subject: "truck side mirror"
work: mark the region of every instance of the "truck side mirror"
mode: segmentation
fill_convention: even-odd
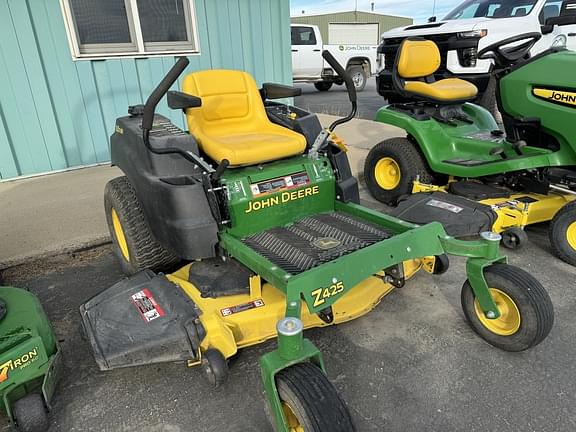
[[[428,19],[428,23],[435,23],[437,21],[437,17],[435,16],[430,17]]]
[[[178,91],[169,91],[167,97],[168,106],[172,109],[176,110],[180,109],[184,110],[190,108],[202,107],[202,99],[196,96],[188,94]]]

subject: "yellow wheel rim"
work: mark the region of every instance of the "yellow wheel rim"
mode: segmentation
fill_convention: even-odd
[[[576,250],[576,222],[573,222],[568,228],[566,233],[567,239],[568,242],[572,249]]]
[[[290,405],[285,402],[282,402],[282,406],[283,412],[287,422],[289,432],[304,432],[304,429]]]
[[[401,175],[400,168],[397,162],[393,159],[389,157],[386,157],[379,160],[376,165],[374,173],[376,181],[380,187],[386,190],[391,190],[395,188],[399,185],[401,179]]]
[[[113,207],[111,211],[114,233],[115,237],[117,241],[119,247],[124,258],[129,262],[130,258],[128,247],[126,239],[120,220],[116,211]]]
[[[496,304],[501,315],[498,319],[490,319],[486,318],[477,300],[476,299],[474,305],[476,314],[483,326],[493,333],[502,336],[510,336],[514,334],[519,330],[521,322],[521,317],[520,312],[516,304],[512,299],[512,298],[502,291],[495,288],[490,288],[490,292]]]

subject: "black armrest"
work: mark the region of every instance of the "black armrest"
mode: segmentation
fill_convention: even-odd
[[[202,106],[202,99],[199,97],[178,91],[169,91],[167,97],[168,106],[172,109],[184,109],[200,107]]]
[[[270,83],[264,83],[261,92],[262,96],[264,100],[269,99],[278,99],[294,97],[300,96],[302,93],[302,89],[290,86],[278,84]]]

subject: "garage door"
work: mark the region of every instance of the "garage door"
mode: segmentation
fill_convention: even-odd
[[[347,24],[339,23],[329,24],[329,44],[367,44],[371,45],[378,44],[379,38],[379,24],[367,24],[351,23]]]

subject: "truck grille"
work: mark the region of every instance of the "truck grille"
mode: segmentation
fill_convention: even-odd
[[[391,38],[385,40],[383,45],[381,45],[378,51],[385,54],[385,69],[391,71],[393,70],[394,65],[397,53],[402,42],[406,38]],[[440,35],[431,35],[423,36],[425,39],[433,41],[438,45],[441,57],[441,64],[438,70],[441,71],[446,70],[447,66],[447,53],[449,49],[449,41],[457,35],[453,34],[442,34]]]
[[[300,219],[290,226],[273,228],[269,230],[255,234],[243,239],[243,243],[288,273],[295,275],[301,273],[342,256],[389,238],[393,235],[391,231],[340,212],[331,212]]]

